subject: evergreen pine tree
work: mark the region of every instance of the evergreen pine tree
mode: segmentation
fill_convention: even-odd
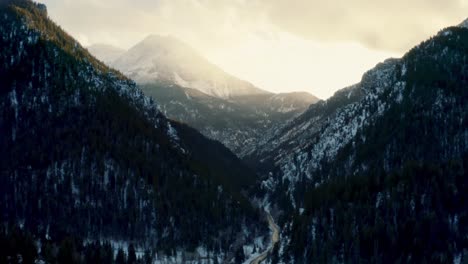
[[[118,251],[115,262],[117,264],[126,264],[126,257],[124,251],[120,248]]]
[[[235,262],[237,263],[241,263],[245,261],[245,256],[244,252],[243,247],[239,247],[237,251],[236,250],[235,258]]]
[[[133,244],[130,244],[128,248],[128,254],[127,263],[130,264],[136,264],[137,261],[135,249]]]

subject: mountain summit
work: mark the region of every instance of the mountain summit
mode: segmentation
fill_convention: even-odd
[[[171,36],[167,36],[151,35],[130,49],[111,64],[138,83],[143,84],[153,83],[157,81],[166,81],[175,83],[183,87],[188,87],[196,89],[206,94],[225,99],[238,96],[269,93],[260,89],[247,82],[241,80],[226,73],[218,67],[208,61],[200,55],[193,48],[181,41]]]

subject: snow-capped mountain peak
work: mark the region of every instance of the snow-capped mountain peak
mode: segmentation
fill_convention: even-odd
[[[173,82],[181,86],[186,87],[193,88],[212,96],[225,99],[243,95],[262,94],[266,94],[267,92],[257,88],[249,83],[238,79],[228,74],[221,69],[204,58],[193,48],[181,41],[171,36],[150,35],[130,49],[111,64],[116,68],[120,70],[129,77],[141,84],[153,83],[159,81],[166,81]]]

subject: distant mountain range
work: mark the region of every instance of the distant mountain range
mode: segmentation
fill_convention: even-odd
[[[107,45],[94,45],[87,48],[98,58],[120,71],[137,82],[145,93],[156,100],[165,114],[170,118],[186,123],[196,128],[208,137],[220,141],[240,156],[243,156],[247,147],[256,145],[256,141],[269,129],[277,124],[281,124],[306,110],[310,105],[319,101],[317,97],[304,92],[300,92],[276,94],[262,90],[245,81],[239,79],[228,74],[204,58],[189,46],[173,37],[151,35],[124,53],[117,48]]]

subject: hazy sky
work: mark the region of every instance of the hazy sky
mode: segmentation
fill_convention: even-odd
[[[150,34],[172,35],[190,44],[211,61],[225,70],[262,88],[276,92],[307,91],[322,98],[327,98],[339,89],[359,81],[363,73],[388,57],[400,56],[407,50],[444,27],[457,24],[468,16],[468,0],[274,0],[38,0],[47,4],[50,16],[84,45],[107,43],[123,48],[128,48]]]

